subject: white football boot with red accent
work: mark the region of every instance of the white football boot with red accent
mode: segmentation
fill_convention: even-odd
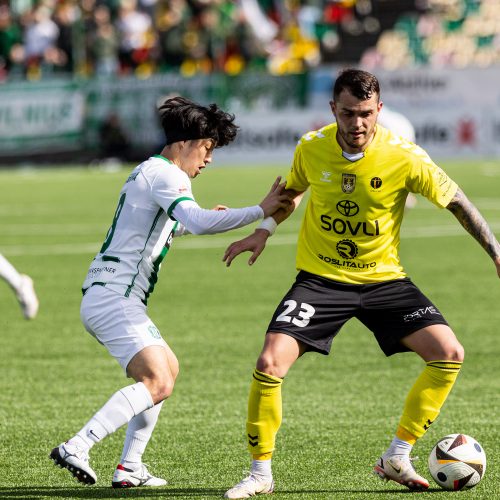
[[[142,464],[138,469],[134,470],[125,467],[121,464],[118,464],[113,477],[112,484],[113,488],[126,488],[146,486],[151,487],[165,486],[168,482],[161,478],[154,477],[147,469],[146,465]]]

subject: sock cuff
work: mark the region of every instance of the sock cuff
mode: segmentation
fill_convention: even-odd
[[[253,379],[262,384],[274,387],[281,385],[283,381],[283,379],[275,376],[264,373],[256,369],[255,369],[253,373]]]
[[[455,361],[439,360],[434,360],[436,361],[432,361],[425,363],[429,367],[452,372],[457,372],[461,369],[462,363],[462,362]]]
[[[143,382],[138,382],[138,383],[122,388],[119,392],[123,395],[130,405],[134,415],[137,415],[145,410],[153,407],[154,405],[153,400],[149,391]]]
[[[418,437],[416,436],[411,432],[400,425],[399,425],[396,432],[396,438],[407,443],[412,446],[416,443]]]

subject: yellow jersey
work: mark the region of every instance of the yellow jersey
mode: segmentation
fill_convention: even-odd
[[[373,140],[361,155],[345,155],[336,139],[337,127],[336,122],[304,135],[297,145],[292,166],[287,178],[287,188],[302,192],[310,188],[310,195],[299,234],[296,265],[298,269],[340,282],[359,284],[378,282],[406,277],[399,259],[400,230],[407,196],[409,192],[420,193],[440,208],[446,207],[457,191],[457,184],[440,168],[433,162],[422,148],[395,135],[378,124]]]

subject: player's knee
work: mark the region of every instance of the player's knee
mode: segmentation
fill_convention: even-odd
[[[457,341],[456,343],[447,350],[446,357],[447,360],[459,362],[463,362],[464,358],[464,354],[465,354],[463,346]]]
[[[151,394],[154,404],[156,404],[170,397],[172,393],[174,388],[175,382],[174,378],[169,375],[165,374],[160,375],[158,374],[144,381],[144,382]]]
[[[463,362],[464,358],[464,349],[462,345],[457,341],[450,343],[440,346],[441,352],[437,355],[436,359],[451,361],[459,362]]]
[[[174,379],[169,377],[158,382],[156,390],[156,396],[157,402],[159,402],[170,397],[173,392],[174,387],[175,383]]]
[[[266,374],[281,378],[283,378],[286,373],[283,373],[283,369],[280,365],[277,359],[270,353],[262,353],[259,357],[257,361],[256,366],[257,370]]]

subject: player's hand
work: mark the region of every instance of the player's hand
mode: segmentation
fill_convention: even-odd
[[[268,231],[264,229],[256,229],[253,234],[243,239],[233,243],[227,248],[222,259],[228,268],[235,257],[246,251],[253,252],[247,263],[251,265],[255,262],[264,249],[268,238],[270,235]]]
[[[226,210],[230,207],[224,206],[226,205],[217,204],[216,206],[211,209],[212,210],[217,211],[221,211]]]
[[[273,214],[278,210],[282,208],[286,210],[288,209],[291,203],[288,195],[285,194],[284,191],[286,183],[281,183],[281,176],[278,176],[271,187],[269,192],[259,205],[263,209],[264,213],[264,218]]]

